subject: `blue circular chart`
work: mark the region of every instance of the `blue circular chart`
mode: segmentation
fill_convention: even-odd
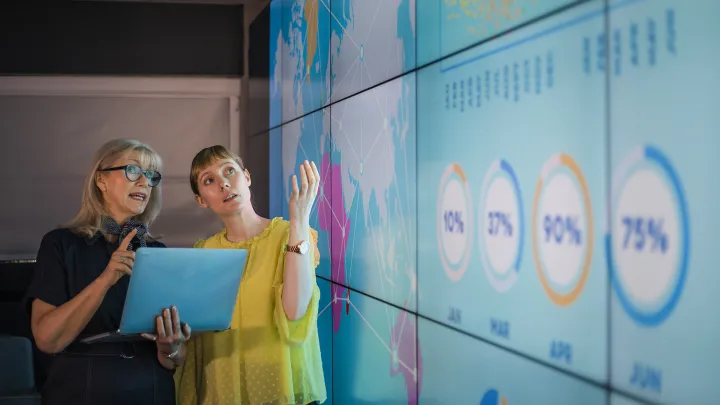
[[[479,405],[510,405],[506,397],[502,395],[495,389],[488,389],[485,393],[481,399]]]
[[[687,276],[689,256],[690,240],[688,207],[680,178],[666,155],[656,147],[646,145],[634,149],[617,167],[613,176],[611,199],[611,214],[609,232],[606,236],[606,247],[608,254],[612,286],[622,306],[629,317],[639,325],[652,327],[661,324],[670,316],[680,299]]]
[[[506,160],[498,159],[491,164],[485,175],[482,187],[478,217],[479,224],[478,229],[480,250],[484,269],[489,282],[497,292],[506,292],[513,286],[518,277],[521,261],[525,228],[523,212],[522,198],[517,177],[512,167]]]

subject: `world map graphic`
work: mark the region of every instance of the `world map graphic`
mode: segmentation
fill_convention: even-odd
[[[317,276],[330,280],[330,300],[320,316],[332,316],[333,343],[332,351],[334,398],[336,403],[347,403],[358,396],[370,401],[416,404],[422,376],[422,356],[417,344],[416,316],[402,309],[414,311],[416,306],[415,223],[415,74],[395,78],[415,66],[415,0],[310,0],[282,1],[282,22],[272,35],[271,92],[281,99],[283,179],[285,202],[289,197],[289,181],[303,160],[313,160],[321,173],[321,185],[310,225],[319,232],[318,248],[322,254]],[[357,382],[357,376],[385,369],[388,376],[385,386],[373,386],[370,392]],[[356,361],[360,355],[367,361]]]

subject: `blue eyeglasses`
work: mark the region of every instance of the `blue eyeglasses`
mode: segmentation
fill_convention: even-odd
[[[138,181],[143,174],[147,178],[149,186],[153,187],[157,186],[160,182],[162,178],[161,174],[157,171],[151,170],[143,170],[139,165],[133,164],[128,165],[108,168],[99,170],[103,172],[111,171],[124,170],[125,175],[128,180],[132,182]]]

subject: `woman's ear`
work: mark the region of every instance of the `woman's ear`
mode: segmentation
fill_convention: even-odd
[[[248,186],[250,186],[252,181],[251,180],[251,176],[248,170],[249,169],[245,169],[244,172]]]
[[[95,183],[98,188],[104,193],[107,192],[107,185],[104,178],[101,173],[97,172],[95,178]]]
[[[196,202],[203,208],[208,208],[208,206],[204,201],[201,196],[197,195],[195,195]]]

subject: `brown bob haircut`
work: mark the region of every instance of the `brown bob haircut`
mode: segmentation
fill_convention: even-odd
[[[190,177],[190,184],[194,195],[199,196],[198,182],[198,178],[201,172],[216,161],[228,159],[232,159],[239,165],[241,170],[245,170],[242,160],[238,155],[221,145],[214,145],[216,146],[207,147],[198,152],[193,159],[191,166]]]

